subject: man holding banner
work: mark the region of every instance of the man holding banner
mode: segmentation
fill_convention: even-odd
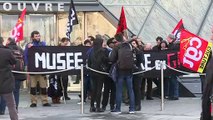
[[[43,106],[52,106],[48,103],[47,92],[47,82],[44,77],[45,76],[39,75],[30,75],[30,89],[31,99],[31,103],[30,107],[37,107],[37,99],[36,95],[37,91],[35,90],[37,90],[36,85],[37,87],[37,82],[39,82],[40,90],[41,97]],[[25,53],[25,62],[27,66],[28,64],[28,49],[32,47],[33,46],[37,47],[38,46],[46,46],[46,43],[42,41],[40,41],[40,33],[37,31],[33,31],[31,34],[31,36],[32,42],[27,44],[25,48],[24,55]]]

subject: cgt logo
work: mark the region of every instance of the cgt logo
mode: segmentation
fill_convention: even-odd
[[[183,58],[183,62],[184,66],[186,63],[190,68],[194,68],[195,64],[197,64],[197,62],[200,62],[202,58],[204,52],[202,51],[206,49],[202,49],[202,42],[199,38],[195,37],[192,37],[189,42],[189,46],[186,50]]]

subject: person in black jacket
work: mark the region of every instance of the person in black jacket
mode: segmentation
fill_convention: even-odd
[[[103,38],[97,36],[96,39],[93,44],[93,49],[92,49],[88,59],[88,66],[94,69],[99,71],[108,72],[107,70],[108,56],[107,49],[106,49],[102,47],[103,43]],[[91,72],[91,93],[92,91],[91,97],[90,112],[103,112],[104,110],[100,108],[101,97],[102,89],[105,77],[105,75],[99,73],[93,72]],[[94,102],[96,102],[96,107],[94,106]]]
[[[133,78],[133,88],[135,96],[135,111],[140,111],[141,109],[141,97],[142,99],[141,92],[141,88],[142,78],[142,74],[136,74],[138,75],[134,75]],[[133,47],[133,54],[135,66],[134,68],[134,72],[137,72],[142,71],[141,64],[143,61],[143,51],[139,49],[139,45],[137,40],[136,39],[132,39],[130,42]]]
[[[26,80],[26,76],[25,74],[21,74],[13,73],[13,74],[15,78],[15,89],[13,91],[14,96],[16,104],[16,108],[18,111],[19,99],[19,94],[21,82],[24,80]],[[23,58],[23,50],[18,46],[16,44],[15,40],[11,38],[8,38],[7,41],[6,46],[13,51],[17,51],[19,54],[20,52],[20,55],[18,59],[22,60],[20,61],[17,60],[17,63],[19,62],[23,62],[24,61]],[[2,100],[0,107],[1,106],[0,112],[2,113],[6,113],[5,112],[6,105],[4,100]],[[19,67],[23,67],[22,71],[23,69],[24,71],[24,62],[21,66],[21,64],[15,64],[18,66],[18,69],[14,69],[13,67],[13,70],[17,71],[21,71],[21,68]],[[14,56],[14,52],[13,53]]]
[[[9,113],[11,120],[18,120],[18,116],[16,108],[15,99],[14,101],[13,91],[15,86],[15,82],[13,74],[11,71],[13,65],[15,65],[16,61],[15,57],[12,54],[11,50],[3,46],[3,39],[4,38],[0,37],[0,56],[1,54],[0,61],[0,94],[1,97],[0,100],[1,103],[2,96],[5,101],[6,101],[7,108],[8,106]]]
[[[115,105],[115,101],[116,91],[115,83],[112,79],[111,77],[107,76],[106,75],[104,82],[104,89],[103,94],[102,105],[102,109],[105,110],[106,110],[106,109],[108,102],[109,100],[110,102],[109,101],[110,106],[110,109],[111,111],[114,110]],[[108,55],[110,55],[111,52],[115,45],[117,41],[113,38],[111,38],[107,40],[107,49],[109,53]],[[109,69],[112,67],[112,63],[110,61],[109,64]],[[111,70],[109,70],[107,70],[109,71]]]
[[[15,99],[16,103],[16,107],[18,110],[19,100],[19,96],[20,86],[23,80],[26,80],[26,75],[24,74],[19,74],[15,73],[13,74],[15,78],[15,90],[14,88],[13,92]],[[12,50],[16,50],[20,52],[22,58],[18,58],[22,60],[18,62],[24,62],[24,57],[23,59],[24,52],[21,47],[17,46],[17,45],[14,39],[10,38],[8,38],[7,43],[7,47],[8,47]],[[19,63],[19,67],[21,67],[23,68],[18,68],[17,71],[22,71],[24,70],[24,66],[23,66],[20,64]],[[22,63],[23,65],[25,64],[23,63]]]
[[[176,76],[172,75],[174,76],[169,76],[169,98],[167,99],[172,100],[179,100],[179,87],[178,76]],[[179,50],[180,44],[181,43],[177,42],[175,36],[173,34],[169,34],[167,38],[168,44],[169,42],[168,47],[168,49],[175,50],[173,49]]]
[[[212,109],[211,106],[212,103],[211,102],[213,94],[213,92],[211,91],[213,91],[212,87],[213,83],[213,74],[212,70],[213,66],[213,60],[211,56],[210,60],[207,65],[206,70],[206,79],[204,85],[204,89],[202,99],[202,109],[201,120],[212,120],[212,118],[210,108]],[[213,25],[212,28],[212,32],[211,41],[213,41]],[[209,55],[212,56],[212,54]]]

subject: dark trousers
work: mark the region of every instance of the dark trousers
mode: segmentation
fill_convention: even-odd
[[[94,107],[94,102],[96,102],[96,108],[100,108],[100,104],[102,92],[102,89],[104,81],[104,75],[101,75],[97,73],[92,73],[91,76],[91,92],[92,90],[91,99],[91,107]]]
[[[109,77],[107,75],[104,80],[104,89],[102,102],[102,106],[105,107],[107,106],[109,98],[109,93],[110,95],[110,105],[112,108],[115,104],[116,89],[114,81]]]
[[[84,75],[84,101],[86,101],[87,96],[88,98],[88,93],[90,90],[90,79],[91,79],[89,74],[85,74],[87,75]]]
[[[60,79],[59,84],[61,87],[63,93],[64,91],[64,96],[65,98],[68,97],[67,91],[68,83],[68,76],[67,75],[63,75],[61,76],[57,76],[60,77],[59,81]],[[62,86],[61,84],[62,82]],[[63,89],[64,89],[64,90],[63,91]]]
[[[205,81],[206,75],[200,75],[201,85],[201,90],[202,94],[205,89],[205,85],[204,87],[205,84]]]
[[[179,84],[177,76],[171,76],[169,82],[169,97],[173,97],[178,98],[179,96]]]
[[[140,75],[134,75],[133,78],[133,89],[135,97],[135,106],[139,106],[140,108],[141,104],[141,87],[142,77],[141,79]]]
[[[143,99],[145,96],[145,86],[147,82],[147,86],[146,97],[152,97],[152,78],[143,78],[142,81],[141,86],[142,84],[141,88],[142,92],[141,91],[142,97]]]

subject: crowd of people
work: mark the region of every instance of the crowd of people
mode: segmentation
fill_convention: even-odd
[[[83,42],[83,45],[90,47],[87,52],[87,61],[88,69],[84,67],[84,102],[86,102],[87,98],[91,97],[90,106],[90,112],[103,112],[106,110],[109,100],[110,111],[114,114],[121,114],[121,104],[122,102],[129,105],[129,113],[131,114],[141,110],[141,101],[145,98],[148,100],[153,100],[152,93],[153,83],[155,83],[158,89],[161,89],[161,83],[159,78],[146,78],[141,74],[133,75],[134,72],[142,71],[141,63],[144,61],[144,52],[152,50],[156,52],[171,49],[179,49],[179,44],[176,40],[176,38],[173,34],[169,34],[165,41],[161,36],[156,38],[156,47],[148,43],[143,43],[136,35],[132,35],[128,40],[123,34],[117,34],[113,37],[107,39],[100,35],[96,35],[96,37],[90,36]],[[31,42],[27,44],[24,51],[16,45],[14,39],[8,38],[6,46],[3,45],[3,38],[0,37],[0,52],[3,56],[0,60],[0,68],[1,72],[0,85],[0,115],[5,114],[5,107],[7,106],[12,120],[18,120],[18,113],[17,115],[19,100],[19,92],[21,81],[25,80],[27,76],[13,73],[11,71],[17,63],[17,58],[13,55],[12,51],[17,50],[22,54],[20,59],[23,59],[26,67],[28,64],[28,49],[34,46],[46,46],[45,42],[40,40],[40,33],[34,30],[31,34]],[[37,94],[40,93],[42,105],[46,107],[52,106],[48,101],[48,96],[52,98],[52,104],[59,104],[61,99],[68,100],[72,99],[67,95],[68,78],[68,74],[61,74],[59,75],[51,75],[47,77],[44,75],[29,75],[30,81],[30,88],[31,102],[30,107],[37,107]],[[178,76],[165,76],[164,80],[165,80],[164,97],[170,100],[179,100],[179,87]],[[69,46],[70,40],[67,38],[62,38],[59,42],[59,46]],[[89,70],[89,68],[95,69],[95,70],[117,75],[115,80],[112,77]],[[49,79],[49,88],[46,80],[46,79]],[[115,72],[111,69],[116,69]],[[25,70],[19,68],[19,70]],[[102,94],[102,89],[104,90]]]

